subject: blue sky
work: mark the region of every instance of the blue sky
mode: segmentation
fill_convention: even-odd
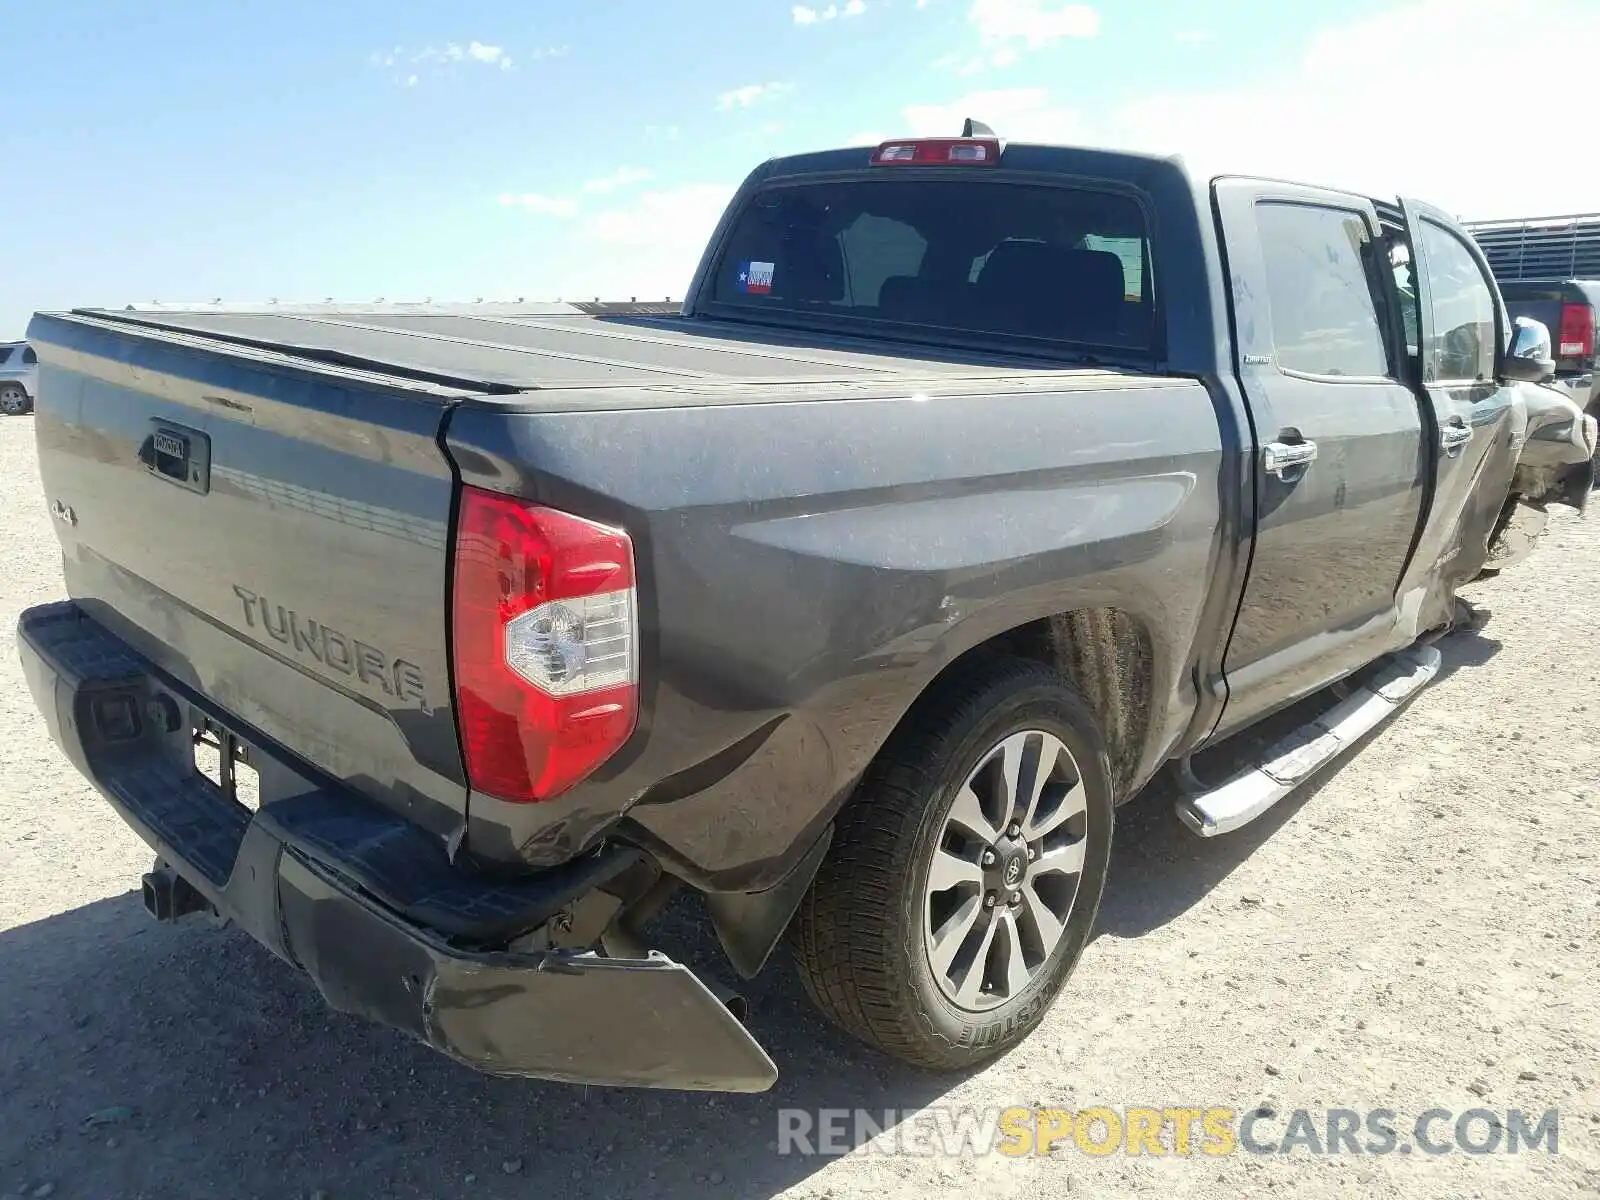
[[[1572,169],[1498,170],[1505,147],[1550,135],[1496,88],[1507,77],[1506,30],[1544,52],[1533,31],[1560,29],[1559,44],[1600,45],[1600,6],[1571,0],[1347,0],[1333,15],[1279,2],[1146,0],[1085,6],[1050,0],[845,0],[801,6],[769,0],[625,0],[421,3],[414,0],[168,0],[136,6],[117,0],[0,0],[8,70],[0,148],[8,184],[0,193],[0,339],[19,335],[33,309],[137,301],[681,295],[702,240],[731,190],[750,167],[771,154],[918,132],[956,132],[968,113],[1017,139],[1093,142],[1183,153],[1202,168],[1261,171],[1427,197],[1472,217],[1600,208],[1600,182],[1580,152]]]

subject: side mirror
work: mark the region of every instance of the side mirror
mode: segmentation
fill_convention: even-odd
[[[1555,376],[1555,366],[1549,329],[1542,323],[1527,317],[1515,317],[1512,345],[1500,364],[1500,376],[1506,380],[1537,383],[1546,382]]]

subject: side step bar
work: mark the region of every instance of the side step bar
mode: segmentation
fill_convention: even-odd
[[[1193,832],[1203,837],[1214,837],[1237,829],[1258,817],[1375,728],[1397,715],[1405,703],[1434,679],[1443,660],[1437,648],[1418,645],[1387,657],[1333,707],[1268,750],[1265,760],[1210,790],[1193,792],[1176,802],[1176,814]]]

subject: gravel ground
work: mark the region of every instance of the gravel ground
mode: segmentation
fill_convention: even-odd
[[[67,1197],[674,1196],[912,1197],[1349,1195],[1567,1197],[1600,1190],[1600,765],[1593,724],[1600,709],[1600,526],[1561,518],[1531,563],[1475,590],[1495,614],[1483,632],[1444,641],[1446,674],[1404,717],[1315,785],[1242,832],[1207,844],[1182,833],[1158,792],[1125,808],[1099,935],[1043,1029],[1003,1062],[963,1080],[918,1075],[859,1050],[810,1012],[790,971],[775,970],[752,987],[753,1023],[783,1071],[775,1090],[760,1097],[705,1097],[574,1088],[481,1078],[389,1032],[326,1010],[308,984],[236,931],[150,923],[132,890],[151,857],[55,751],[30,703],[11,644],[17,611],[62,594],[55,544],[39,491],[30,419],[0,419],[0,493],[11,524],[0,593],[0,1005],[0,1194]],[[885,1155],[868,1145],[831,1158],[776,1154],[779,1109],[971,1109],[1015,1105],[1393,1109],[1403,1130],[1425,1109],[1560,1110],[1559,1155],[1089,1156],[1071,1148],[1040,1157]],[[696,954],[714,954],[703,931],[681,916],[672,932]]]

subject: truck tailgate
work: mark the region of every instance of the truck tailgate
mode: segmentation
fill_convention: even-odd
[[[453,395],[439,384],[301,364],[266,351],[211,348],[201,337],[152,336],[105,320],[40,316],[29,329],[43,364],[36,432],[42,480],[62,546],[67,591],[89,615],[126,640],[164,672],[236,718],[245,739],[267,739],[417,823],[444,835],[460,825],[467,803],[452,706],[447,654],[448,535],[454,480],[437,439]]]

